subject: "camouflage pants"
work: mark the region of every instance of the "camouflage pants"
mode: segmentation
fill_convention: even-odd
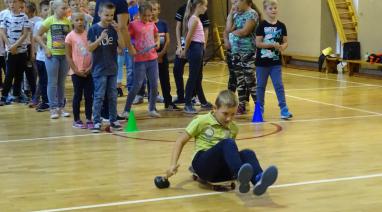
[[[256,101],[256,87],[255,64],[255,59],[254,54],[232,54],[232,68],[236,79],[239,102],[241,105],[245,105],[245,101],[249,101],[249,96],[250,94],[254,102]]]

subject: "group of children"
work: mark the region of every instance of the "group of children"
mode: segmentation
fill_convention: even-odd
[[[74,90],[73,103],[74,128],[89,128],[94,132],[100,132],[102,123],[101,116],[101,109],[107,105],[110,127],[114,130],[122,130],[118,118],[127,118],[137,96],[147,80],[149,90],[149,99],[148,112],[151,117],[161,117],[156,107],[159,78],[164,98],[165,110],[180,110],[173,102],[170,90],[167,51],[170,41],[166,23],[158,19],[160,4],[154,0],[140,2],[138,9],[140,15],[128,24],[128,32],[125,32],[115,20],[116,6],[111,3],[102,3],[95,8],[94,1],[84,5],[84,1],[76,0],[51,0],[41,0],[40,5],[40,18],[33,17],[37,7],[28,1],[24,14],[24,0],[6,0],[8,8],[0,13],[0,38],[5,45],[4,55],[0,55],[0,64],[6,72],[0,105],[10,104],[8,95],[13,85],[13,96],[20,98],[24,72],[35,102],[41,96],[41,103],[37,106],[38,111],[50,110],[50,118],[54,119],[71,116],[65,110],[65,82],[67,74],[71,75]],[[292,117],[286,104],[281,71],[281,52],[287,48],[287,31],[285,25],[277,19],[277,0],[263,0],[264,19],[261,18],[259,11],[252,0],[232,0],[232,8],[228,16],[225,34],[225,46],[229,50],[228,61],[230,72],[228,87],[231,91],[223,91],[218,95],[214,106],[206,100],[202,86],[203,72],[203,58],[208,36],[208,20],[205,16],[208,4],[207,0],[188,0],[187,5],[178,10],[176,17],[177,23],[177,48],[174,69],[178,98],[175,103],[185,103],[184,112],[192,114],[198,113],[194,106],[193,97],[197,96],[201,104],[201,109],[214,111],[193,120],[176,142],[167,177],[175,174],[179,166],[178,160],[184,145],[194,136],[196,141],[196,148],[192,164],[193,169],[203,179],[214,182],[235,178],[240,182],[239,192],[248,192],[250,180],[255,186],[254,193],[261,196],[272,183],[277,179],[277,168],[273,166],[263,171],[253,150],[239,151],[234,140],[239,132],[233,120],[235,114],[244,114],[246,110],[245,105],[250,95],[255,103],[259,104],[264,114],[264,97],[268,76],[271,77],[279,102],[281,118],[288,119]],[[117,88],[121,78],[117,75],[118,65],[118,47],[120,54],[128,52],[125,63],[128,70],[127,79],[129,91],[124,110],[119,116],[117,112]],[[184,92],[183,83],[183,66],[189,61],[189,75]],[[85,109],[86,123],[82,122],[80,116],[80,104],[83,95],[85,99]],[[34,60],[39,79],[37,88],[32,70],[28,68]],[[93,20],[92,15],[98,15],[100,20]],[[130,67],[127,63],[133,58],[134,62]],[[237,89],[239,98],[234,93]],[[49,16],[49,10],[54,14]],[[68,16],[68,7],[71,11]]]

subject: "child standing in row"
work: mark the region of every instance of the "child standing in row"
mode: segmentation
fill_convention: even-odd
[[[161,87],[162,93],[164,98],[165,110],[170,111],[176,111],[181,110],[172,102],[171,89],[169,74],[169,63],[167,53],[170,43],[170,35],[168,29],[167,23],[159,18],[160,10],[160,5],[157,0],[151,0],[153,16],[152,20],[155,24],[158,29],[159,36],[160,40],[160,45],[158,49],[157,48],[158,58],[159,76]]]
[[[94,121],[94,125],[92,132],[97,133],[101,131],[101,113],[102,105],[106,92],[108,99],[108,105],[110,126],[112,130],[121,130],[122,128],[121,124],[117,121],[117,71],[118,67],[117,62],[117,46],[124,48],[124,39],[118,25],[114,20],[115,6],[111,3],[105,3],[100,6],[99,10],[100,22],[96,23],[89,29],[88,33],[89,51],[92,52],[92,59],[93,63],[92,68],[92,74],[94,85],[93,117]]]
[[[25,13],[21,13],[20,10],[21,6],[25,3],[24,0],[9,0],[9,12],[5,13],[1,21],[0,27],[1,31],[1,35],[5,43],[6,49],[6,64],[7,68],[4,85],[2,93],[0,104],[8,103],[7,98],[11,88],[14,79],[13,94],[16,98],[20,98],[21,92],[21,85],[23,77],[23,74],[26,69],[27,56],[27,46],[25,41],[30,31],[30,24],[27,17]]]
[[[72,80],[74,89],[73,104],[72,103],[74,120],[73,125],[74,128],[86,128],[91,129],[93,128],[92,117],[93,89],[93,83],[91,73],[91,55],[88,51],[87,32],[84,25],[85,19],[84,13],[78,12],[73,12],[71,18],[74,29],[67,36],[65,40],[66,46],[66,55],[68,63],[70,67],[69,75],[71,75]],[[81,121],[80,116],[80,108],[82,96],[83,94],[85,98],[85,105],[86,125]]]
[[[286,103],[284,87],[282,82],[281,63],[281,53],[288,47],[287,38],[287,30],[285,24],[277,20],[278,4],[277,0],[263,0],[263,6],[265,13],[265,19],[259,25],[256,32],[257,57],[256,60],[256,72],[258,81],[257,84],[257,102],[259,103],[263,114],[264,110],[264,95],[269,75],[270,76],[278,99],[280,110],[281,110],[280,115],[282,119],[287,119],[292,118],[292,114],[290,113]]]
[[[69,6],[70,8],[72,13],[76,13],[83,12],[84,16],[84,18],[83,23],[86,31],[88,31],[88,30],[92,24],[93,20],[93,17],[86,13],[82,11],[83,7],[81,5],[80,0],[69,0]],[[71,21],[72,21],[70,16],[69,19]]]
[[[250,191],[250,181],[254,186],[253,194],[257,195],[261,195],[265,193],[268,187],[276,181],[279,172],[275,166],[271,166],[264,171],[262,169],[254,151],[247,149],[239,151],[235,140],[238,134],[238,128],[233,120],[237,109],[238,103],[237,97],[230,91],[226,90],[220,92],[216,99],[213,112],[199,116],[190,123],[176,141],[173,149],[170,166],[167,171],[167,177],[174,175],[179,167],[178,161],[184,146],[186,145],[191,138],[195,138],[195,149],[193,159],[191,165],[193,169],[200,178],[209,182],[221,182],[235,179],[240,183],[239,190],[242,194]]]
[[[46,19],[40,27],[38,34],[35,38],[44,49],[46,57],[45,65],[47,70],[48,80],[48,86],[47,90],[51,114],[50,119],[57,119],[61,116],[65,117],[69,117],[71,114],[64,111],[65,86],[65,82],[68,70],[68,67],[65,54],[65,37],[71,30],[71,22],[66,18],[66,14],[68,7],[66,1],[62,0],[55,0],[51,3],[54,14]],[[43,41],[43,37],[44,33],[47,33],[47,44],[45,45]]]
[[[256,90],[255,65],[255,59],[256,47],[254,43],[255,29],[259,22],[259,14],[252,0],[238,0],[236,3],[237,12],[229,16],[227,22],[231,24],[231,31],[229,34],[229,40],[231,48],[231,52],[232,68],[234,72],[237,84],[237,88],[239,99],[239,104],[237,113],[238,115],[246,113],[246,108],[247,92],[250,94],[255,104],[256,101]]]
[[[41,96],[41,101],[39,105],[37,106],[36,111],[39,112],[43,112],[49,110],[49,102],[47,94],[47,82],[48,84],[47,72],[45,64],[46,57],[43,45],[46,45],[46,34],[42,35],[43,40],[35,39],[36,56],[36,60],[35,63],[37,71],[38,79],[38,89]],[[49,14],[50,9],[50,5],[49,0],[44,0],[39,3],[40,12],[40,16],[43,20],[40,20],[35,23],[33,30],[33,36],[37,36],[40,28],[43,22],[48,16]],[[41,40],[44,44],[40,44]]]
[[[156,100],[158,92],[157,90],[158,84],[158,64],[157,60],[158,56],[155,47],[159,45],[159,40],[158,29],[152,21],[151,23],[152,13],[152,6],[147,2],[145,2],[139,6],[140,20],[135,20],[129,24],[129,30],[132,40],[134,40],[134,45],[137,52],[134,58],[133,80],[133,87],[129,93],[126,102],[124,112],[120,115],[123,117],[128,118],[129,113],[135,97],[140,89],[146,77],[146,75],[149,82],[149,105],[148,112],[149,116],[158,118],[161,117],[156,108]]]
[[[189,77],[187,81],[186,87],[185,102],[184,112],[190,114],[194,114],[198,113],[194,107],[192,103],[192,99],[193,98],[195,91],[201,104],[201,108],[207,110],[212,110],[212,105],[206,99],[204,93],[202,85],[203,69],[203,62],[204,50],[206,41],[202,23],[199,17],[200,15],[205,13],[207,9],[208,4],[208,0],[189,0],[187,6],[183,22],[183,32],[186,36],[185,45],[185,49],[181,52],[181,57],[187,57],[189,64]]]

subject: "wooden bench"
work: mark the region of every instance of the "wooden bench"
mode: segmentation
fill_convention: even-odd
[[[302,55],[294,53],[286,52],[287,53],[282,53],[282,64],[287,67],[295,68],[312,69],[316,70],[315,68],[309,67],[299,67],[295,65],[292,65],[290,64],[291,60],[297,60],[306,62],[310,62],[317,63],[318,61],[318,57]]]
[[[346,62],[347,64],[347,69],[349,72],[349,76],[353,76],[355,74],[353,73],[358,73],[361,66],[368,66],[373,67],[382,68],[382,64],[380,63],[376,63],[372,64],[368,62],[361,60],[346,60],[339,58],[333,58],[327,57],[326,60],[327,65],[326,66],[326,72],[335,72],[336,68],[337,70],[336,64],[338,64],[338,62]],[[335,63],[335,67],[334,65]]]

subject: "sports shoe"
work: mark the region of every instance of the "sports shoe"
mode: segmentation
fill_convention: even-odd
[[[213,109],[213,105],[211,103],[207,102],[206,104],[201,104],[201,110],[206,111],[212,110]]]
[[[185,100],[183,99],[178,99],[178,98],[172,102],[175,104],[185,104]]]
[[[101,117],[101,122],[104,123],[109,123],[109,119],[107,118]]]
[[[198,98],[198,96],[197,98],[196,96],[192,98],[192,104],[196,106],[200,106],[201,104]]]
[[[159,95],[157,95],[156,100],[157,103],[164,103],[164,99],[163,96]]]
[[[46,103],[41,103],[37,106],[36,111],[38,112],[42,112],[50,110],[49,109],[49,105]]]
[[[112,130],[113,131],[121,131],[122,130],[122,126],[119,121],[115,121],[115,122],[110,123],[110,127]]]
[[[148,114],[150,117],[156,118],[160,118],[162,116],[155,110],[151,110],[153,111],[149,111]]]
[[[31,108],[37,108],[39,104],[39,103],[35,101],[31,101],[30,103],[29,101],[28,107]]]
[[[91,121],[87,121],[85,127],[85,128],[90,129],[94,128],[94,123]]]
[[[4,106],[5,105],[5,101],[4,103],[1,99],[0,102],[0,106]]]
[[[198,113],[195,108],[191,105],[185,105],[183,112],[187,113],[188,114],[197,114]]]
[[[239,104],[237,110],[236,115],[241,115],[246,114],[246,110],[245,105],[243,105]]]
[[[92,131],[90,132],[96,133],[100,133],[101,131],[101,125],[102,127],[101,123],[95,123],[93,127],[94,128],[89,129]]]
[[[181,108],[177,107],[174,103],[172,103],[168,105],[165,105],[165,110],[168,111],[181,111]]]
[[[144,98],[142,96],[138,95],[136,95],[134,99],[133,104],[134,105],[142,104],[144,102]]]
[[[125,112],[122,112],[119,116],[124,118],[126,121],[129,117],[129,113],[131,112],[127,111],[123,111]]]
[[[59,108],[59,114],[63,117],[70,117],[71,115],[71,114],[65,111],[64,108]]]
[[[55,108],[53,109],[51,109],[50,112],[51,113],[50,118],[53,119],[58,119],[59,118],[59,114],[57,109]]]
[[[287,120],[293,117],[293,116],[289,111],[288,107],[286,106],[282,108],[280,113],[281,119]]]
[[[246,163],[242,165],[239,170],[238,173],[237,181],[239,182],[239,189],[240,193],[247,193],[250,189],[250,181],[253,175],[253,167],[248,163]]]
[[[261,177],[259,181],[256,184],[254,188],[253,193],[258,196],[259,196],[265,193],[268,187],[272,185],[276,181],[278,174],[278,170],[276,166],[270,166],[263,172]]]
[[[80,120],[76,121],[74,121],[73,124],[73,128],[84,129],[86,128],[82,121]]]

